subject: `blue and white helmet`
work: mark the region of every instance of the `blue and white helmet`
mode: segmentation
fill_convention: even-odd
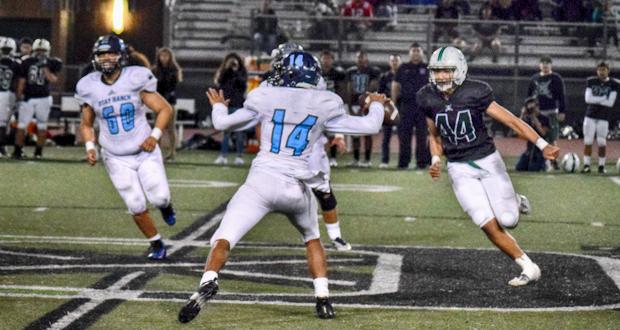
[[[321,77],[321,68],[318,60],[312,54],[301,51],[293,51],[282,60],[282,66],[280,78],[276,85],[282,87],[313,88],[317,88]]]
[[[428,68],[430,70],[429,81],[441,91],[445,92],[462,84],[466,78],[468,67],[467,63],[463,54],[458,48],[451,46],[440,48],[434,51],[430,58]],[[453,71],[452,82],[449,84],[438,82],[435,78],[433,70],[446,70],[446,69]]]

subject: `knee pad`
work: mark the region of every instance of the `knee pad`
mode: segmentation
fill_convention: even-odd
[[[37,123],[37,129],[40,130],[46,130],[47,128],[47,123]]]
[[[500,225],[505,228],[511,229],[516,227],[518,223],[519,217],[518,213],[508,212],[504,212],[497,217],[497,220]]]
[[[337,204],[337,201],[333,193],[329,192],[324,192],[317,190],[313,190],[313,192],[317,198],[318,201],[322,211],[330,211],[336,208]]]
[[[597,144],[600,148],[602,146],[606,146],[606,136],[598,136],[597,134],[596,142],[597,140]]]

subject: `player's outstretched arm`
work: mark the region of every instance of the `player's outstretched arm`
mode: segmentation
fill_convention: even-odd
[[[432,119],[426,117],[429,134],[429,146],[430,152],[432,156],[432,162],[429,168],[429,173],[432,179],[436,181],[440,178],[441,170],[441,159],[440,157],[443,153],[443,148],[441,142],[441,138],[439,132]]]
[[[86,150],[86,159],[90,166],[94,166],[96,164],[97,158],[96,150],[94,140],[95,142],[95,136],[93,128],[94,118],[95,120],[95,114],[93,110],[90,106],[85,104],[81,108],[81,112],[80,131],[83,138],[84,138]]]
[[[350,135],[370,135],[378,133],[382,125],[385,115],[384,105],[391,100],[383,94],[375,93],[369,93],[368,95],[369,111],[367,115],[362,117],[343,114],[328,120],[324,123],[325,130],[329,133],[338,133]]]
[[[155,92],[142,91],[140,95],[143,103],[153,111],[157,115],[154,127],[150,135],[141,145],[141,149],[145,151],[150,152],[154,150],[162,134],[162,132],[168,125],[174,113],[172,107],[159,93]]]
[[[233,114],[228,114],[228,108],[229,100],[225,99],[224,95],[222,90],[216,90],[210,87],[206,94],[213,108],[213,110],[211,115],[213,124],[215,129],[223,131],[226,130],[231,130],[235,131],[244,130],[255,126],[258,122],[258,113],[254,111],[244,108],[236,110]],[[248,96],[249,101],[252,96]]]
[[[496,102],[492,102],[487,109],[487,113],[494,119],[514,130],[520,137],[534,143],[539,149],[543,151],[543,154],[546,159],[556,159],[559,155],[559,148],[546,142],[533,128],[522,120],[515,116],[509,111],[497,103]]]

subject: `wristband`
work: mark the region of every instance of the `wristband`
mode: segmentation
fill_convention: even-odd
[[[432,164],[433,165],[439,162],[441,162],[441,160],[440,156],[436,155],[433,155],[432,158],[431,162]]]
[[[548,146],[549,144],[546,140],[541,137],[539,137],[536,141],[535,143],[536,147],[540,149],[541,151],[545,149],[544,148]]]
[[[85,147],[87,152],[91,150],[96,150],[95,143],[92,141],[88,141],[85,143]]]
[[[162,133],[161,129],[154,127],[150,135],[152,137],[159,141],[160,137],[161,137]]]

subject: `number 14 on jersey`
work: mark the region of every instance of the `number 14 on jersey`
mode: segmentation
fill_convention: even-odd
[[[302,122],[296,125],[287,138],[285,147],[293,149],[293,156],[300,156],[307,147],[309,142],[308,137],[310,131],[317,121],[317,117],[309,114]],[[278,154],[280,151],[280,146],[282,138],[284,125],[284,121],[286,110],[284,109],[275,109],[272,119],[274,125],[271,140],[271,152]]]

